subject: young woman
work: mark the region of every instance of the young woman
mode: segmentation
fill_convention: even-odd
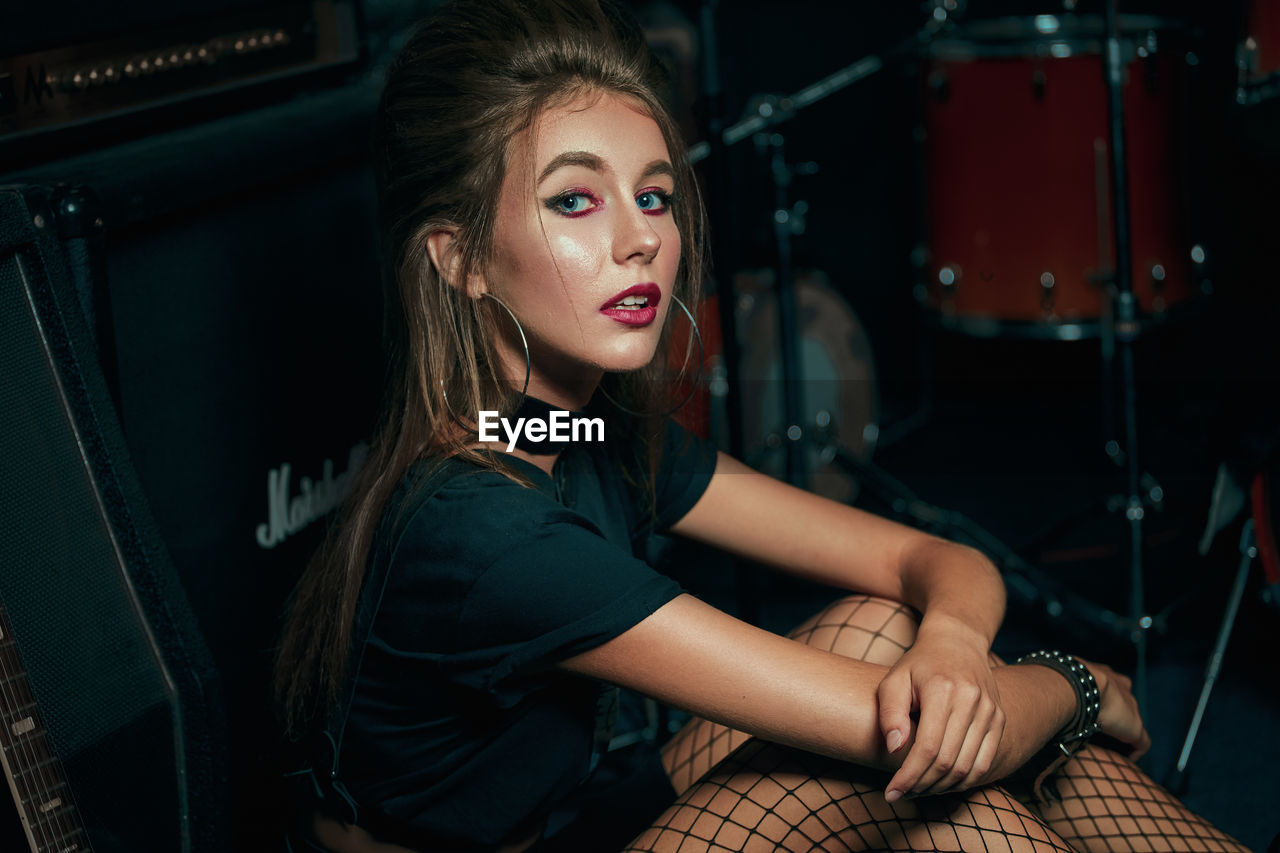
[[[1131,762],[1149,743],[1126,679],[1104,666],[1046,654],[1033,665],[1001,666],[989,653],[1006,600],[998,573],[982,555],[768,479],[672,426],[662,370],[672,316],[694,302],[701,271],[699,201],[679,136],[657,97],[656,69],[633,22],[601,0],[469,0],[444,7],[415,32],[390,69],[377,121],[376,155],[388,271],[391,366],[386,409],[370,455],[328,543],[299,584],[281,647],[277,683],[285,723],[308,763],[296,776],[307,796],[299,843],[330,851],[609,849],[574,834],[608,735],[618,684],[697,715],[654,759],[661,816],[631,844],[635,850],[946,850],[1241,849],[1157,788]],[[756,629],[693,598],[637,558],[651,532],[670,531],[853,593],[784,638]],[[604,425],[567,442],[493,426],[553,420],[560,411]],[[996,783],[1028,764],[1031,777],[1050,766],[1036,755],[1047,745],[1058,758],[1024,803]],[[1097,723],[1121,753],[1085,743]]]

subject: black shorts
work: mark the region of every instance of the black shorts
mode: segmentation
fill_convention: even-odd
[[[618,851],[646,828],[674,801],[676,794],[660,761],[658,749],[650,744],[642,743],[608,753],[575,801],[576,813],[568,824],[554,831],[531,849],[530,853],[579,853],[584,850],[601,851]]]

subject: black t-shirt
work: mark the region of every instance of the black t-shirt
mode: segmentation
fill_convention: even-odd
[[[413,487],[422,471],[412,471],[388,507],[369,575],[374,578],[385,568],[386,583],[363,653],[341,749],[341,777],[360,807],[361,823],[411,845],[484,850],[531,828],[565,805],[588,776],[601,739],[600,719],[613,689],[556,669],[555,663],[618,636],[679,594],[680,586],[642,561],[647,537],[679,521],[701,496],[714,470],[715,448],[669,422],[654,490],[650,495],[628,481],[616,454],[607,444],[577,444],[560,454],[553,477],[514,456],[505,459],[532,482],[532,489],[467,461],[448,460],[428,495]],[[644,475],[639,453],[627,455],[632,481]]]

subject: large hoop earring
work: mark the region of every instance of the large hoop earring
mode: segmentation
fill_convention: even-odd
[[[696,392],[702,379],[702,373],[705,356],[702,340],[697,322],[690,310],[684,302],[672,294],[674,300],[685,313],[691,324],[692,336],[697,341],[698,357],[697,365],[698,369],[697,376],[688,393],[677,405],[660,415],[664,418],[669,416],[685,406]],[[612,398],[602,385],[599,389],[602,396],[618,409],[636,417],[649,417],[649,414],[637,412],[624,406]],[[681,369],[682,376],[688,363],[688,357]]]
[[[491,293],[485,292],[483,295],[498,303],[508,314],[515,324],[520,335],[526,358],[526,371],[521,396],[526,398],[531,375],[531,357],[529,348],[526,337],[521,324],[516,316],[507,305]]]

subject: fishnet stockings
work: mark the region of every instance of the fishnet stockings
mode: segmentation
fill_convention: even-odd
[[[885,775],[835,760],[752,739],[691,788],[627,849],[632,850],[689,853],[696,851],[993,851],[1025,853],[1073,850],[1021,804],[997,788],[888,804],[882,796]]]
[[[1248,851],[1244,847],[1189,810],[1164,789],[1157,785],[1128,759],[1112,751],[1090,744],[1059,771],[1053,782],[1062,801],[1034,805],[1041,817],[1079,851]]]
[[[628,850],[643,851],[973,851],[1109,851],[1248,851],[1183,806],[1121,755],[1091,744],[1053,779],[1062,801],[1042,806],[1014,783],[953,794],[887,803],[883,797],[886,774],[754,739],[719,724],[694,719],[664,747],[663,762],[680,797]],[[891,666],[914,641],[917,620],[910,607],[867,596],[851,596],[833,604],[790,633],[793,639],[838,653]]]

